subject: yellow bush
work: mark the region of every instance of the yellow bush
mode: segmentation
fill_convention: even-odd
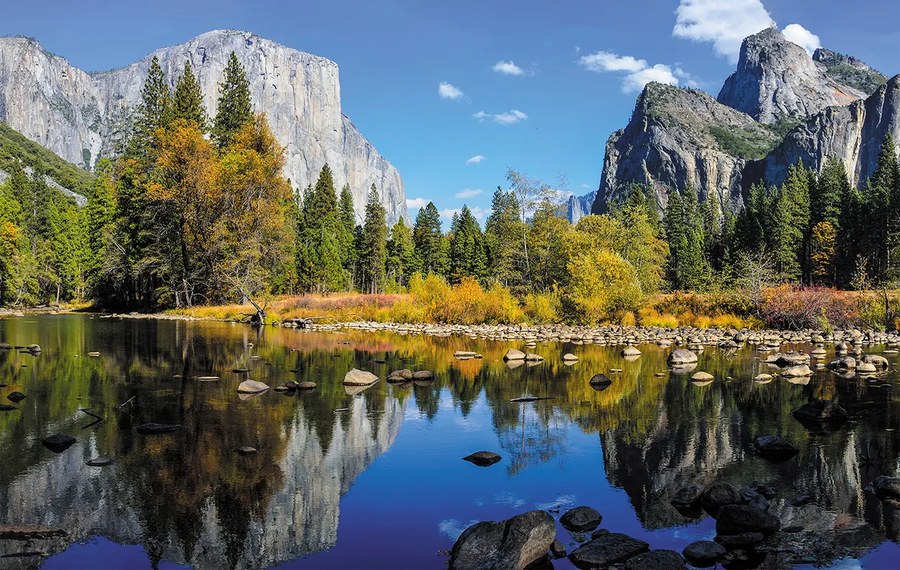
[[[588,325],[611,319],[617,312],[637,310],[643,296],[634,267],[616,253],[606,250],[589,250],[578,255],[571,260],[568,265],[571,280],[568,292],[570,298],[577,308],[577,314],[572,316]]]
[[[679,325],[679,321],[675,316],[669,313],[661,315],[655,310],[650,308],[645,308],[638,311],[639,320],[641,325],[646,327],[677,328]]]
[[[729,314],[722,314],[712,318],[712,326],[723,329],[740,329],[746,326],[743,319],[735,315]]]
[[[561,304],[561,300],[557,291],[549,293],[528,294],[524,300],[524,311],[530,324],[552,324],[560,322],[562,313]]]
[[[622,326],[629,327],[636,326],[637,322],[636,318],[633,312],[627,310],[622,316],[619,324]]]

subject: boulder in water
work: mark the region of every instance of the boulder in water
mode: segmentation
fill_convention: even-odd
[[[604,568],[623,562],[649,550],[649,544],[621,533],[608,533],[595,538],[578,548],[569,555],[569,559],[579,568],[593,569],[598,568]]]
[[[486,467],[494,464],[500,461],[502,458],[499,454],[488,451],[479,451],[462,458],[465,460],[482,467]]]
[[[560,519],[560,523],[566,530],[578,532],[584,532],[591,531],[597,528],[602,521],[602,517],[599,512],[592,508],[587,506],[580,506],[569,510]]]
[[[347,372],[343,381],[344,386],[368,386],[378,382],[378,377],[374,374],[370,372],[357,369],[354,368]]]
[[[525,360],[526,354],[520,350],[514,349],[509,349],[503,357],[504,361],[516,361]]]
[[[554,520],[546,511],[536,510],[521,514],[501,522],[480,522],[467,528],[460,536],[452,548],[449,564],[449,570],[482,570],[495,569],[522,570],[547,555],[550,547],[556,536],[556,529]]]
[[[268,385],[264,383],[252,380],[244,380],[239,386],[237,390],[239,394],[257,394],[262,393],[270,389]]]
[[[796,410],[792,414],[796,419],[817,422],[846,420],[848,416],[847,411],[842,407],[829,400],[816,400],[805,404]]]
[[[62,434],[55,434],[42,440],[42,443],[46,448],[55,453],[61,453],[70,447],[77,440],[70,436]]]
[[[747,505],[725,505],[720,510],[716,519],[716,532],[720,535],[736,535],[744,533],[761,533],[766,536],[776,533],[780,528],[780,521],[776,516],[758,508]]]
[[[683,366],[687,364],[697,363],[698,359],[696,354],[686,349],[680,348],[676,348],[667,356],[667,363],[671,366]]]
[[[640,554],[628,560],[625,564],[625,570],[686,570],[685,561],[677,551],[660,549]]]
[[[7,396],[7,399],[15,403],[17,403],[25,399],[26,397],[23,393],[16,391],[14,391]]]
[[[726,552],[725,548],[716,542],[705,540],[690,543],[683,551],[684,558],[693,566],[700,568],[715,566],[719,560],[725,556]]]
[[[756,438],[754,444],[755,448],[760,455],[784,458],[789,458],[799,453],[799,450],[791,444],[779,436],[765,435]]]

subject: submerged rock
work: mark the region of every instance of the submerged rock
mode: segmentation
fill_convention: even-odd
[[[704,491],[704,487],[701,485],[694,485],[683,487],[677,491],[670,502],[673,506],[686,508],[695,506],[699,503]]]
[[[522,570],[537,561],[546,556],[556,536],[556,529],[554,519],[545,511],[534,510],[500,522],[481,522],[471,526],[462,533],[452,548],[449,564],[449,570],[482,570],[495,569]]]
[[[587,569],[606,568],[612,565],[623,562],[649,550],[649,544],[621,533],[610,533],[598,537],[581,546],[571,553],[569,557],[573,564],[579,568]]]
[[[139,434],[148,435],[164,434],[171,433],[187,429],[186,425],[151,423],[144,423],[136,429]]]
[[[569,510],[560,519],[560,523],[566,530],[580,532],[592,531],[598,527],[602,520],[600,513],[591,507],[584,506],[580,506]]]
[[[799,420],[805,420],[818,422],[829,421],[835,421],[847,419],[848,415],[847,411],[842,407],[829,400],[816,400],[803,405],[792,413],[793,417]]]
[[[777,517],[758,508],[747,505],[725,505],[720,510],[716,519],[716,530],[718,535],[736,535],[744,533],[761,533],[765,535],[772,535],[780,529],[780,522]]]
[[[499,454],[488,451],[478,451],[463,458],[463,460],[468,461],[478,466],[485,467],[492,465],[500,461],[502,458]]]
[[[684,558],[693,566],[702,568],[714,566],[721,559],[725,556],[726,552],[725,548],[721,545],[713,541],[701,540],[689,544],[683,551]]]
[[[742,502],[738,489],[729,483],[725,482],[716,482],[706,488],[703,493],[700,499],[700,505],[708,512],[715,513],[724,506],[741,504]]]
[[[760,455],[767,456],[771,456],[785,458],[791,457],[799,453],[799,450],[781,437],[770,435],[757,437],[754,443],[755,448]]]
[[[76,439],[70,436],[62,434],[55,434],[42,440],[42,443],[46,448],[55,453],[61,453],[75,443]]]
[[[625,570],[683,570],[686,568],[684,559],[677,551],[661,549],[640,554],[628,560],[625,565]]]

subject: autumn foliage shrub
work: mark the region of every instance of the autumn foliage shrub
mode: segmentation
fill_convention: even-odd
[[[759,312],[767,327],[781,329],[819,329],[823,317],[835,328],[852,328],[861,325],[862,321],[860,314],[860,297],[852,293],[824,287],[800,287],[793,285],[782,285],[763,291]]]

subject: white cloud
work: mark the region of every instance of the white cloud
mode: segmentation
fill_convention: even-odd
[[[622,89],[624,93],[631,93],[640,91],[647,83],[654,81],[671,85],[678,85],[680,81],[669,65],[659,64],[648,66],[646,60],[634,58],[633,56],[620,56],[612,52],[600,51],[593,54],[582,56],[578,62],[587,69],[596,73],[609,72],[628,72],[623,79]],[[687,77],[687,74],[679,69],[680,73]]]
[[[462,191],[455,194],[455,198],[462,199],[471,198],[479,195],[483,193],[483,189],[466,189]]]
[[[581,187],[585,188],[589,188],[590,186],[587,184],[581,184]]]
[[[713,42],[715,54],[725,57],[732,63],[737,63],[741,44],[744,38],[773,25],[774,22],[760,0],[681,0],[676,10],[676,23],[673,29],[673,37],[700,42]]]
[[[441,217],[450,221],[455,214],[457,215],[461,213],[462,209],[460,208],[445,208],[439,212]],[[471,207],[470,211],[475,218],[479,220],[483,219],[485,215],[485,210],[480,207]]]
[[[798,24],[790,24],[783,29],[783,34],[787,40],[802,47],[812,56],[816,49],[821,48],[820,38],[806,29],[802,26]]]
[[[464,95],[464,94],[460,89],[446,82],[442,82],[439,86],[439,94],[442,99],[460,100]]]
[[[472,116],[482,122],[487,118],[491,118],[495,122],[505,125],[509,125],[514,124],[522,120],[527,120],[529,115],[516,109],[513,109],[507,113],[495,114],[491,114],[480,111]]]
[[[486,159],[486,157],[482,155],[476,155],[469,159],[465,162],[466,165],[473,164],[477,164],[481,162]]]
[[[676,67],[674,71],[674,75],[680,80],[684,80],[684,84],[688,87],[697,89],[701,87],[700,81],[696,79],[693,75],[684,71],[681,67]]]
[[[610,52],[600,51],[593,54],[582,56],[579,61],[586,69],[596,72],[615,71],[621,71],[636,72],[644,69],[648,66],[646,60],[641,59],[637,59],[631,56],[620,56]]]
[[[525,71],[521,68],[514,64],[513,60],[507,61],[503,61],[501,60],[492,67],[493,71],[507,75],[514,75],[519,76],[525,74]]]
[[[406,202],[407,208],[412,209],[419,209],[423,208],[428,204],[429,200],[422,198],[417,198],[413,199],[407,199]]]
[[[581,47],[579,46],[575,46],[574,49],[575,53],[579,53],[581,51]]]
[[[663,64],[657,64],[651,67],[627,75],[623,81],[622,91],[625,93],[632,93],[641,91],[647,83],[656,82],[671,85],[678,85],[679,81],[674,75],[670,67]]]
[[[476,219],[481,220],[484,218],[485,214],[485,210],[479,207],[472,207],[474,208],[470,208],[470,210],[473,215]]]

